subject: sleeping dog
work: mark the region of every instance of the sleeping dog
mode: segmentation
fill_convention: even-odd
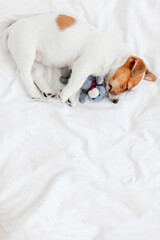
[[[67,85],[60,91],[59,96],[60,100],[64,103],[69,99],[71,103],[74,103],[77,95],[86,78],[90,75],[98,76],[100,75],[105,78],[107,95],[113,103],[117,103],[122,95],[126,92],[135,89],[143,79],[150,81],[155,81],[156,77],[147,69],[143,60],[135,56],[134,52],[124,43],[109,36],[104,32],[87,23],[81,22],[70,16],[54,13],[49,13],[41,15],[34,16],[11,22],[7,27],[3,35],[3,42],[6,48],[8,49],[16,63],[20,77],[23,82],[28,93],[33,98],[40,98],[40,93],[34,83],[31,74],[33,64],[35,60],[40,63],[49,66],[60,68],[67,66],[72,66],[72,75]]]

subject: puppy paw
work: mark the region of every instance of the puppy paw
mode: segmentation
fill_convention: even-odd
[[[73,105],[71,101],[70,100],[69,98],[66,103],[71,107],[73,107]]]
[[[47,94],[45,92],[41,93],[43,94],[43,96],[47,98]]]
[[[43,92],[43,96],[47,98],[48,97],[53,98],[57,95],[53,93],[54,92],[48,93]]]
[[[61,103],[65,103],[70,97],[71,95],[69,91],[64,88],[65,89],[62,89],[58,95],[59,99],[60,99]]]
[[[29,96],[30,95],[32,99],[38,99],[42,98],[42,96],[40,92],[38,91],[31,91],[33,92],[29,92]]]
[[[62,98],[62,88],[59,93],[56,95],[57,97],[61,102],[62,103],[63,103]]]
[[[76,99],[71,97],[71,99],[70,97],[67,101],[67,104],[72,107],[75,107],[77,102],[77,100]]]

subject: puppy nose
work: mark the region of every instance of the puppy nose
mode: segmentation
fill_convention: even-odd
[[[115,104],[119,102],[118,101],[120,100],[117,99],[113,100],[114,105]]]

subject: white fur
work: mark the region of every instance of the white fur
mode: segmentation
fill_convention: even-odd
[[[59,14],[53,13],[50,13],[41,15],[22,19],[14,23],[6,29],[3,37],[3,41],[16,62],[19,74],[30,96],[35,98],[40,97],[40,93],[33,82],[31,74],[32,66],[35,59],[47,66],[54,66],[60,68],[67,66],[72,66],[72,75],[68,84],[63,89],[60,94],[61,101],[64,102],[77,92],[83,84],[86,78],[90,75],[98,76],[100,75],[105,77],[116,70],[126,58],[133,54],[126,44],[109,36],[104,32],[87,23],[76,21],[76,23],[62,31],[57,27],[56,20]]]

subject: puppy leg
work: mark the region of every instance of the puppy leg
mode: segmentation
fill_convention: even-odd
[[[26,46],[23,46],[22,42],[18,42],[17,40],[16,44],[11,37],[11,39],[9,38],[10,41],[8,41],[8,47],[12,56],[16,63],[18,72],[21,79],[29,95],[33,98],[39,98],[41,97],[41,93],[40,92],[37,88],[33,81],[32,75],[31,75],[33,63],[35,59],[35,47],[33,46],[29,46],[29,44],[28,45],[29,47],[27,49],[27,43]]]
[[[80,90],[76,91],[67,101],[67,104],[72,107],[74,107],[76,104],[78,96],[79,96]]]
[[[74,64],[72,70],[72,75],[70,79],[69,78],[69,83],[62,89],[59,96],[61,101],[62,102],[64,103],[65,102],[76,92],[80,89],[83,84],[88,76],[92,73],[91,72],[90,68],[86,67],[89,65],[86,62],[82,61],[79,58]]]
[[[34,62],[32,72],[34,81],[36,85],[37,85],[44,97],[53,97],[57,94],[53,93],[53,89],[49,86],[47,76],[48,78],[47,73],[47,71],[51,70],[47,67],[36,62]]]
[[[32,66],[28,65],[27,64],[25,68],[20,67],[22,68],[18,68],[19,75],[21,79],[22,80],[25,87],[27,91],[30,96],[30,97],[35,98],[41,98],[41,94],[40,92],[34,83],[32,78],[31,71]]]

